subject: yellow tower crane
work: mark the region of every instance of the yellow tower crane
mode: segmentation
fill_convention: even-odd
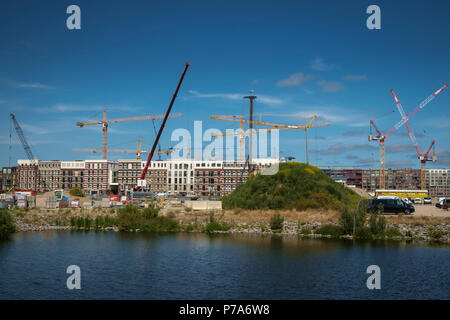
[[[127,149],[106,149],[107,153],[121,153],[132,154],[136,154],[136,160],[141,160],[141,154],[147,154],[151,152],[149,151],[141,150],[141,142],[139,138],[138,141],[137,150]],[[94,153],[94,154],[103,152],[103,149],[72,149],[72,152],[85,152]],[[170,149],[166,151],[155,151],[156,154],[166,154],[166,155],[170,154],[174,152],[174,149]]]
[[[280,130],[287,130],[298,129],[305,130],[306,146],[306,162],[309,163],[308,148],[308,143],[307,130],[310,128],[321,127],[330,125],[328,122],[312,123],[317,117],[317,115],[312,116],[311,120],[305,125],[299,125],[281,124],[269,122],[261,121],[252,121],[244,119],[246,117],[242,115],[224,115],[216,116],[212,115],[211,119],[221,120],[235,122],[240,122],[240,132],[236,133],[215,134],[211,135],[215,137],[221,136],[234,135],[240,135],[240,157],[243,157],[244,151],[244,141],[243,123],[250,123],[258,125],[268,126]],[[274,129],[266,128],[256,129],[256,132],[269,132]]]
[[[164,115],[146,116],[126,118],[116,119],[107,119],[106,108],[103,112],[103,117],[102,121],[90,122],[77,122],[76,125],[80,127],[80,128],[87,125],[102,125],[103,138],[102,151],[101,149],[102,155],[102,159],[106,160],[108,151],[107,146],[107,133],[109,124],[114,123],[130,122],[135,121],[151,120],[160,119],[164,118]],[[168,116],[169,118],[180,117],[184,116],[180,113],[174,113]]]

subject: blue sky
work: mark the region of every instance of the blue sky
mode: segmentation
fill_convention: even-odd
[[[248,101],[241,98],[252,89],[256,91],[255,112],[269,114],[320,114],[320,121],[329,121],[331,126],[310,130],[310,160],[314,165],[331,166],[372,167],[372,155],[378,168],[378,144],[367,140],[370,118],[385,132],[401,119],[389,90],[394,89],[407,113],[436,89],[449,82],[450,60],[450,44],[448,40],[450,2],[445,1],[178,1],[1,1],[0,3],[0,166],[8,165],[10,113],[14,112],[36,154],[43,160],[93,159],[100,155],[72,152],[72,148],[101,148],[101,126],[79,128],[74,125],[78,121],[101,119],[101,110],[106,107],[110,118],[164,114],[186,60],[192,63],[172,111],[185,114],[182,118],[170,119],[161,140],[163,150],[177,143],[170,141],[171,132],[178,127],[193,130],[193,120],[203,120],[203,128],[237,128],[233,124],[209,119],[210,115],[248,113]],[[422,150],[426,149],[433,139],[438,163],[429,163],[428,167],[450,167],[450,89],[446,89],[410,121]],[[155,137],[150,121],[143,121],[110,125],[109,148],[133,149],[141,136],[147,149]],[[415,151],[404,126],[386,141],[388,167],[420,167]],[[294,156],[302,162],[305,158],[304,131],[280,131],[280,156]],[[68,30],[66,9],[71,3],[81,7],[81,30]],[[381,7],[381,30],[368,30],[366,9],[372,3]],[[23,149],[13,131],[12,163],[25,158]],[[265,120],[300,124],[306,121],[293,118],[266,116]],[[110,159],[134,157],[115,154]]]

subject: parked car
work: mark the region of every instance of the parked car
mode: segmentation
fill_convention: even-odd
[[[369,203],[369,211],[375,212],[379,212],[381,207],[383,208],[383,213],[392,213],[396,214],[399,213],[412,214],[415,210],[414,206],[405,202],[401,199],[397,197],[388,198],[384,197],[385,198],[372,199]]]
[[[402,198],[403,201],[408,204],[412,204],[412,200],[411,202],[410,198]]]
[[[442,205],[442,209],[450,211],[450,199],[444,199]]]
[[[443,207],[443,203],[445,199],[446,198],[440,198],[439,201],[434,205],[438,208],[442,208]]]
[[[432,204],[432,200],[431,197],[426,197],[423,199],[423,203],[426,204]]]
[[[414,204],[422,204],[422,198],[414,198]]]

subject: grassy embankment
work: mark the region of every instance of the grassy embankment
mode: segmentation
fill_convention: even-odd
[[[273,175],[261,175],[251,176],[247,182],[241,185],[230,195],[223,197],[223,208],[226,209],[275,210],[291,210],[304,211],[308,209],[333,210],[340,211],[346,209],[352,209],[356,207],[359,197],[354,192],[330,178],[326,175],[317,167],[295,162],[281,163],[278,172]]]

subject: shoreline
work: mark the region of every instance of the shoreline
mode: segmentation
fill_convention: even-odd
[[[364,239],[356,238],[352,235],[335,235],[315,233],[320,227],[331,225],[337,225],[336,223],[311,221],[300,225],[298,222],[286,221],[283,224],[283,230],[271,230],[269,225],[263,226],[259,223],[233,225],[229,230],[204,231],[205,224],[197,225],[197,228],[190,230],[189,227],[193,223],[180,225],[180,229],[176,231],[166,231],[162,232],[152,231],[154,233],[160,233],[169,232],[178,233],[182,232],[193,233],[216,234],[243,234],[267,236],[268,235],[274,236],[289,237],[296,236],[303,239],[328,239],[351,240],[365,241],[370,242],[383,240],[400,241],[405,241],[420,244],[436,243],[445,244],[450,244],[450,226],[444,223],[435,225],[419,225],[413,226],[405,224],[395,224],[389,223],[388,226],[393,227],[400,231],[402,235],[392,236],[375,237],[370,239]],[[68,225],[60,226],[48,224],[36,224],[22,222],[23,218],[18,218],[16,222],[16,232],[28,232],[57,231],[88,231],[111,232],[122,232],[126,233],[141,232],[148,232],[137,229],[125,231],[121,230],[116,226],[100,228],[97,229],[92,227],[87,230],[83,227],[75,227]],[[444,236],[434,237],[430,237],[430,228],[432,227],[434,231],[440,232]],[[409,231],[411,235],[406,235]]]

